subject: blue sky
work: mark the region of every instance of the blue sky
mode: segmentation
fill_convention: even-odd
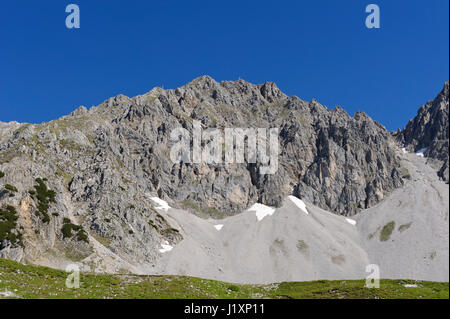
[[[69,113],[79,105],[92,106],[120,93],[129,96],[145,93],[153,87],[176,88],[198,76],[207,74],[219,81],[241,78],[253,83],[273,81],[286,93],[310,101],[313,97],[328,107],[341,106],[351,114],[361,109],[391,130],[404,126],[415,114],[420,105],[435,97],[449,77],[449,0],[380,0],[250,1],[240,0],[214,1],[210,0],[186,1],[153,0],[143,1],[132,0],[122,1],[106,0],[36,1],[26,0],[2,2],[0,17],[0,121],[39,122],[52,120]],[[65,25],[65,7],[71,3],[79,4],[81,12],[81,28],[69,30]],[[367,29],[364,22],[366,17],[365,6],[371,3],[379,4],[381,12],[381,29]]]

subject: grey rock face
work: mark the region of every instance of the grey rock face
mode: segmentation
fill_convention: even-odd
[[[449,83],[446,82],[443,89],[434,100],[428,102],[419,109],[415,118],[411,120],[403,130],[395,134],[397,140],[404,144],[407,150],[415,152],[425,148],[424,156],[438,161],[438,175],[445,181],[449,181],[448,157],[449,141]]]
[[[352,117],[341,108],[329,109],[315,101],[307,102],[294,96],[288,97],[279,90],[273,82],[255,86],[242,80],[233,82],[227,81],[219,83],[205,75],[176,90],[153,89],[146,94],[130,98],[120,94],[89,110],[83,107],[60,119],[39,125],[25,124],[1,124],[0,170],[6,173],[0,181],[0,187],[10,184],[19,189],[14,197],[0,196],[0,205],[12,205],[18,208],[20,225],[24,227],[25,254],[13,254],[23,260],[53,260],[54,251],[60,253],[69,247],[77,247],[79,253],[63,260],[85,259],[92,251],[103,254],[105,250],[97,251],[103,246],[112,259],[117,258],[124,264],[146,272],[162,256],[158,251],[164,241],[174,245],[183,238],[158,212],[151,196],[165,200],[173,207],[186,209],[203,217],[225,217],[241,212],[256,202],[279,207],[286,196],[292,194],[324,209],[346,216],[350,216],[377,203],[393,190],[403,185],[397,145],[386,129],[362,112],[358,112]],[[273,175],[260,175],[259,164],[196,164],[188,163],[174,164],[170,159],[170,134],[173,129],[182,127],[192,132],[194,120],[201,122],[203,128],[279,128],[279,170]],[[34,213],[38,206],[28,193],[37,177],[47,178],[49,188],[56,191],[56,202],[49,207],[50,223],[43,223]],[[88,232],[90,244],[61,236],[65,217]],[[100,265],[92,265],[91,269],[98,269]]]
[[[117,157],[138,174],[148,189],[174,201],[176,205],[186,208],[197,208],[208,216],[219,217],[233,214],[241,211],[256,201],[277,207],[286,195],[293,193],[322,207],[340,214],[350,215],[381,200],[386,192],[402,185],[402,180],[397,172],[398,160],[393,151],[395,147],[385,129],[360,111],[352,118],[342,109],[330,110],[315,101],[305,102],[296,97],[287,97],[272,83],[253,85],[243,81],[218,83],[209,77],[202,77],[177,90],[153,90],[148,94],[118,103],[124,110],[122,115],[112,120],[116,141]],[[279,170],[273,175],[259,175],[259,165],[249,164],[213,165],[184,163],[180,165],[173,165],[169,158],[169,133],[175,128],[181,126],[191,131],[194,119],[200,121],[205,128],[260,128],[278,127],[280,134]]]

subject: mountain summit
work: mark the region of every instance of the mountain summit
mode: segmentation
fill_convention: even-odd
[[[449,159],[448,155],[449,143],[449,82],[446,82],[443,89],[434,100],[428,102],[419,109],[415,118],[409,121],[406,127],[396,135],[398,140],[405,145],[407,150],[416,152],[422,150],[425,156],[429,158],[433,164],[439,168],[439,176],[445,181],[449,182]]]

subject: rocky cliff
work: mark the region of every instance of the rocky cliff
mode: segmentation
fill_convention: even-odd
[[[175,245],[183,239],[182,233],[171,225],[158,211],[159,199],[165,200],[173,207],[185,209],[204,218],[221,218],[241,212],[257,202],[279,208],[286,196],[293,195],[321,208],[340,215],[351,216],[380,202],[388,193],[402,186],[407,175],[400,162],[397,143],[383,126],[372,120],[364,112],[358,112],[352,117],[341,108],[329,109],[316,101],[306,102],[295,96],[288,97],[272,83],[253,85],[242,80],[218,83],[205,75],[176,90],[153,89],[146,94],[131,98],[121,95],[109,99],[100,105],[89,109],[80,107],[69,115],[47,123],[35,124],[0,123],[0,206],[1,210],[0,256],[59,267],[69,260],[82,260],[93,269],[103,271],[118,271],[122,268],[144,273],[158,262],[162,243],[166,246]],[[213,164],[173,163],[170,158],[170,133],[176,128],[182,127],[192,132],[195,121],[199,121],[203,128],[279,128],[279,165],[275,174],[261,175],[258,164],[249,163],[247,158],[243,164]]]
[[[442,90],[435,99],[428,102],[424,105],[420,107],[415,118],[410,120],[406,127],[395,134],[397,140],[404,144],[405,148],[410,151],[423,153],[425,157],[429,158],[429,162],[438,169],[438,175],[445,181],[449,182],[449,159],[448,155],[449,143],[449,82],[446,82]]]

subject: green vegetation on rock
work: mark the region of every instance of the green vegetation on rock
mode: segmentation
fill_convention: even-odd
[[[192,211],[197,215],[202,218],[206,218],[211,217],[215,219],[219,219],[223,218],[227,216],[227,214],[213,207],[201,207],[194,202],[194,201],[187,199],[183,201],[181,205],[183,209],[191,210]]]
[[[55,198],[56,194],[53,190],[49,190],[44,182],[46,179],[37,178],[36,181],[39,184],[34,186],[36,190],[37,196],[38,201],[44,203],[56,203],[56,202]]]
[[[409,229],[412,224],[412,222],[405,224],[399,226],[398,231],[401,232],[405,231],[405,230]]]
[[[15,186],[8,184],[6,184],[5,187],[6,190],[10,192],[18,192],[17,188]]]
[[[17,226],[17,222],[18,216],[15,207],[11,206],[7,206],[6,209],[0,209],[0,243],[5,240],[8,240],[12,245],[18,244],[23,246],[22,235],[16,228]]]
[[[89,242],[87,234],[83,227],[79,225],[76,225],[70,222],[70,219],[66,218],[64,218],[63,222],[64,222],[63,226],[61,230],[63,235],[63,239],[70,238],[74,236],[72,232],[73,231],[77,232],[76,233],[76,240],[79,241],[83,241],[87,243]]]
[[[390,237],[392,233],[395,228],[395,222],[393,221],[391,221],[382,228],[380,235],[380,241],[385,241],[389,240]]]
[[[35,190],[30,190],[29,193],[37,202],[38,213],[36,214],[37,216],[42,215],[42,223],[50,223],[50,217],[48,211],[50,203],[56,203],[55,198],[56,194],[53,190],[49,190],[45,184],[46,178],[42,179],[37,177],[36,181],[37,185],[34,186]]]

